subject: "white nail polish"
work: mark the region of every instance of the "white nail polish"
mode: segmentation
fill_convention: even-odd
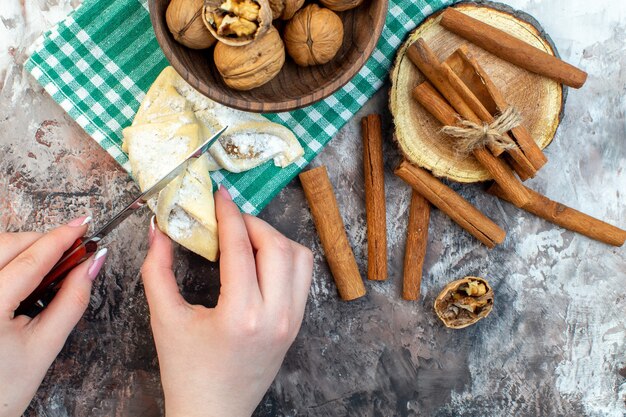
[[[101,258],[107,254],[108,253],[108,249],[106,248],[102,248],[96,253],[94,257],[94,261],[95,261]]]
[[[100,271],[106,259],[106,255],[108,251],[107,248],[101,248],[95,255],[89,268],[87,272],[89,278],[93,281],[96,277]]]
[[[91,216],[87,216],[83,221],[81,224],[81,226],[89,224],[92,220],[92,217]]]

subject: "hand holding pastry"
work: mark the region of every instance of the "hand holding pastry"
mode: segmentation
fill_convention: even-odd
[[[216,307],[211,309],[187,303],[180,294],[172,268],[172,242],[155,227],[151,227],[151,247],[142,270],[143,279],[151,315],[151,323],[158,354],[167,416],[250,416],[268,388],[278,371],[287,350],[295,338],[302,320],[312,275],[312,255],[309,250],[283,236],[264,221],[248,215],[242,215],[223,187],[215,195],[221,255],[220,260],[221,293]]]

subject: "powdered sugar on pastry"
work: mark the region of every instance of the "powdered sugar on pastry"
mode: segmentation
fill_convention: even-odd
[[[144,117],[142,110],[154,112],[169,106],[172,112],[189,109],[194,112],[203,129],[205,140],[224,126],[230,127],[212,147],[210,153],[213,159],[210,165],[210,170],[225,169],[232,172],[242,172],[253,168],[273,159],[276,166],[284,167],[295,161],[303,155],[304,150],[292,132],[284,126],[269,121],[261,115],[232,109],[213,101],[199,93],[178,75],[172,67],[167,67],[162,73],[157,81],[161,91],[159,96],[153,99],[155,104],[141,107],[138,116]],[[187,105],[181,105],[180,98],[186,99]],[[245,135],[233,134],[245,130]]]
[[[168,224],[168,231],[171,238],[175,240],[180,240],[188,238],[191,236],[193,228],[197,223],[193,218],[189,216],[186,212],[179,207],[175,207],[170,213]]]
[[[303,156],[303,149],[292,132],[284,126],[270,122],[258,114],[242,112],[225,107],[203,96],[184,81],[172,67],[164,69],[148,92],[137,113],[132,125],[124,130],[124,148],[128,153],[133,175],[143,190],[151,187],[194,149],[224,126],[229,127],[212,147],[209,152],[188,165],[186,171],[161,191],[157,199],[149,201],[149,206],[156,214],[159,228],[180,244],[210,260],[216,260],[218,255],[218,239],[212,183],[209,174],[210,170],[225,169],[232,172],[246,171],[273,159],[275,166],[284,167]]]

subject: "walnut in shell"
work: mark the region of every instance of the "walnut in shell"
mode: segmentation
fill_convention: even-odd
[[[249,90],[262,85],[266,83],[276,76],[283,66],[285,59],[285,55],[283,43],[277,30],[272,26],[269,31],[253,43],[242,46],[232,46],[219,42],[216,46],[214,52],[214,62],[224,81],[229,87],[239,90]]]
[[[202,16],[204,23],[213,36],[223,43],[233,46],[241,46],[246,45],[258,38],[262,37],[270,28],[272,19],[272,10],[267,0],[204,0],[204,6]]]
[[[304,0],[268,0],[272,11],[273,19],[290,20],[294,15],[302,6],[304,4]]]
[[[317,65],[326,63],[335,57],[343,42],[343,24],[340,18],[332,10],[321,8],[315,4],[311,4],[300,10],[295,15],[288,23],[285,29],[284,36],[285,45],[289,54],[298,65],[303,66]]]
[[[202,13],[204,0],[172,0],[166,11],[166,23],[175,40],[180,43],[192,49],[203,49],[208,48],[213,45],[216,41],[215,37],[209,32],[202,19]]]
[[[285,5],[283,0],[268,0],[272,13],[272,19],[274,20],[279,19],[284,9]]]
[[[282,12],[279,18],[283,20],[288,20],[292,19],[296,12],[301,9],[304,3],[304,0],[284,0],[284,7]]]
[[[362,4],[363,0],[320,0],[321,3],[326,7],[334,11],[343,11],[355,8]]]
[[[462,279],[451,282],[444,288],[435,300],[434,308],[438,316],[443,322],[446,327],[456,329],[465,328],[487,316],[492,310],[494,297],[493,292],[486,280],[482,278],[469,276]]]

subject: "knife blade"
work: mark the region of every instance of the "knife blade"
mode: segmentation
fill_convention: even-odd
[[[228,127],[228,125],[217,132],[200,145],[163,177],[147,190],[142,193],[91,236],[77,239],[71,247],[64,253],[60,259],[32,293],[21,303],[15,312],[15,316],[23,314],[34,317],[51,301],[59,285],[72,269],[87,259],[98,250],[98,242],[102,239],[133,213],[146,205],[149,200],[154,197],[185,170],[190,161],[202,156],[218,139]]]

